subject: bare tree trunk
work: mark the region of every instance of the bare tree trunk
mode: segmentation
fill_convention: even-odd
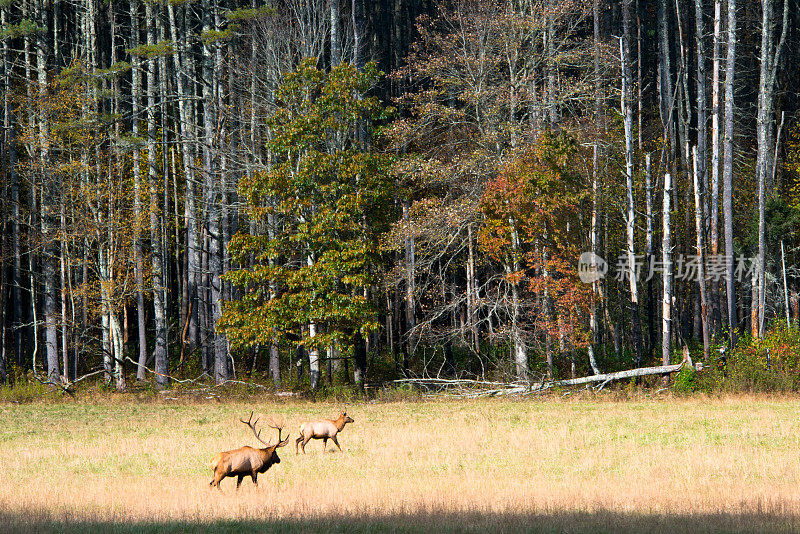
[[[44,245],[43,265],[44,277],[44,309],[46,336],[47,372],[49,380],[57,380],[59,373],[59,358],[57,325],[58,319],[56,295],[57,291],[55,268],[53,264],[55,256],[54,239],[50,233],[54,226],[52,212],[55,194],[52,178],[48,175],[50,134],[48,121],[45,114],[40,114],[39,119],[39,167],[41,174],[42,193],[41,204],[41,219],[42,241]],[[46,33],[38,33],[37,38],[36,56],[37,60],[37,73],[39,97],[45,99],[47,92],[47,60],[48,46]],[[43,0],[37,0],[36,5],[37,24],[43,28],[47,28],[46,9]]]
[[[592,281],[592,298],[590,304],[589,314],[590,332],[590,340],[587,348],[590,366],[595,374],[600,374],[600,370],[597,364],[594,348],[598,341],[598,333],[599,329],[597,317],[597,302],[599,299],[599,280]],[[597,155],[598,147],[596,142],[593,151],[594,155],[593,160],[592,193],[592,208],[590,232],[590,251],[593,255],[597,253],[598,235],[598,186],[597,163]]]
[[[467,307],[468,323],[472,339],[472,347],[476,354],[480,354],[480,344],[476,314],[477,292],[477,285],[475,277],[475,261],[474,254],[472,224],[467,225],[468,250],[466,290],[467,298]]]
[[[510,338],[515,367],[516,379],[521,382],[528,381],[528,365],[527,350],[521,326],[521,312],[518,282],[509,280],[512,290]],[[515,221],[509,218],[509,224],[511,236],[511,257],[504,262],[506,273],[510,280],[512,274],[519,271],[519,265],[518,261],[519,247]],[[552,377],[552,362],[548,356],[548,374]],[[551,318],[546,304],[547,321]],[[546,278],[546,258],[543,262]],[[547,289],[545,289],[545,299],[547,299]]]
[[[643,147],[643,91],[642,68],[642,27],[640,13],[640,1],[636,0],[636,16],[637,38],[637,58],[636,62],[637,80],[636,84],[637,92],[637,148],[641,154]]]
[[[359,387],[363,387],[366,373],[366,368],[367,364],[366,357],[366,346],[363,338],[360,333],[356,332],[354,342],[354,382]]]
[[[353,64],[357,69],[361,69],[366,64],[365,43],[366,45],[365,33],[366,27],[365,0],[352,0],[351,10],[353,22]]]
[[[170,272],[170,236],[168,227],[170,218],[169,195],[169,155],[170,149],[167,142],[168,134],[170,130],[167,115],[168,100],[167,95],[167,60],[165,54],[159,54],[157,60],[157,71],[160,126],[161,164],[161,194],[163,199],[159,218],[161,246],[161,272],[164,288],[165,338],[164,343],[166,348],[169,344],[169,325],[170,321],[169,312],[170,308],[169,304],[170,286],[173,279]],[[158,43],[162,43],[167,41],[164,19],[166,15],[165,2],[156,18],[156,27]]]
[[[406,296],[405,301],[405,310],[406,328],[403,355],[403,369],[404,373],[408,369],[410,353],[413,347],[412,333],[416,323],[416,318],[415,311],[416,307],[415,298],[415,274],[416,268],[415,263],[415,245],[413,237],[406,237],[404,245],[405,259]],[[404,220],[408,220],[409,205],[407,201],[403,205],[403,216]]]
[[[330,0],[330,20],[331,58],[331,66],[334,67],[340,64],[342,60],[342,50],[340,37],[339,20],[340,16],[339,11],[339,0]]]
[[[689,152],[689,142],[691,119],[691,107],[689,85],[689,72],[690,68],[687,58],[688,54],[683,35],[680,5],[679,0],[675,0],[676,25],[678,32],[678,45],[680,64],[678,84],[677,101],[678,134],[683,166],[688,177],[691,172],[691,156]],[[691,218],[690,209],[686,209],[686,222],[688,227]],[[690,188],[686,188],[687,198],[687,205],[691,203],[690,199],[691,195]]]
[[[728,0],[728,32],[726,66],[725,93],[725,120],[723,170],[723,203],[725,242],[725,250],[727,269],[726,281],[730,340],[730,350],[736,346],[736,330],[738,326],[737,317],[734,278],[733,213],[733,145],[734,123],[734,81],[736,50],[736,0]]]
[[[708,318],[708,306],[706,290],[705,269],[704,221],[705,219],[704,206],[701,199],[701,194],[699,164],[700,157],[696,146],[693,150],[694,169],[693,178],[695,205],[695,219],[697,246],[697,255],[698,267],[697,272],[700,291],[700,299],[704,357],[705,364],[709,364],[709,356],[710,344]]]
[[[671,69],[671,56],[669,40],[670,36],[669,29],[669,17],[668,0],[659,0],[657,9],[659,52],[659,67],[658,84],[660,99],[659,109],[664,132],[671,151],[674,151],[675,145],[673,122],[673,91]]]
[[[651,156],[648,152],[645,156],[646,199],[646,251],[645,264],[648,271],[653,263],[653,217],[652,194]],[[648,358],[652,357],[656,341],[655,336],[655,324],[654,279],[648,276],[647,284],[648,302],[647,318],[648,322]]]
[[[157,85],[155,60],[149,59],[147,67],[147,140],[149,195],[150,205],[149,209],[152,267],[153,298],[155,326],[155,345],[153,353],[155,365],[156,381],[158,388],[165,388],[169,385],[168,372],[168,359],[166,343],[167,334],[166,311],[167,306],[165,281],[162,276],[163,248],[160,217],[163,215],[159,206],[159,180],[157,164],[157,150],[156,141],[157,127],[155,114]],[[148,45],[156,45],[155,26],[155,16],[153,3],[145,2]]]
[[[60,180],[59,223],[59,227],[61,236],[60,241],[59,268],[60,279],[61,309],[60,317],[61,329],[62,371],[62,375],[65,381],[69,381],[69,356],[68,337],[69,333],[67,319],[67,310],[66,299],[68,292],[66,273],[67,249],[68,244],[66,238],[67,233],[66,222],[66,199],[64,198],[66,191],[62,177]]]
[[[4,159],[0,163],[6,171],[4,178],[8,180],[10,187],[12,246],[13,264],[11,282],[11,297],[13,305],[12,331],[13,329],[15,359],[18,366],[22,366],[23,360],[25,331],[27,327],[23,327],[22,278],[21,215],[20,202],[19,180],[16,169],[16,143],[14,130],[16,121],[10,101],[11,81],[11,68],[9,39],[2,41],[3,85],[3,114],[2,152]],[[5,27],[8,23],[8,6],[0,6],[0,26]]]
[[[592,208],[590,238],[591,252],[596,255],[598,249],[598,223],[600,200],[599,196],[600,190],[599,178],[600,140],[600,134],[603,127],[602,112],[602,87],[600,71],[600,0],[593,0],[593,68],[595,80],[595,93],[594,98],[595,110],[595,141],[593,149],[592,182]],[[588,348],[588,353],[590,364],[595,374],[599,374],[600,370],[597,364],[593,346],[599,342],[600,327],[597,315],[597,303],[602,301],[602,283],[598,280],[592,283],[593,292],[590,308],[590,319],[591,341]]]
[[[279,357],[278,346],[274,343],[270,345],[269,352],[269,368],[270,374],[273,380],[274,385],[277,387],[280,385],[280,376]]]
[[[672,274],[671,231],[670,216],[671,174],[665,173],[662,215],[663,224],[662,231],[663,291],[662,308],[662,365],[670,365],[671,335],[672,323],[671,319],[672,315]]]
[[[772,158],[773,136],[774,94],[777,69],[786,37],[788,22],[789,0],[784,0],[783,26],[779,42],[775,44],[774,0],[762,0],[762,30],[757,125],[757,154],[756,169],[758,193],[758,253],[754,275],[757,279],[753,286],[751,317],[752,337],[759,337],[763,335],[764,312],[766,227],[765,214],[765,183],[772,176]]]
[[[174,2],[167,2],[171,38],[178,48],[178,52],[172,55],[175,74],[175,84],[178,97],[178,115],[182,160],[185,183],[185,192],[184,215],[186,227],[186,243],[187,253],[186,286],[188,314],[188,346],[192,351],[198,347],[198,311],[200,307],[198,300],[198,283],[200,264],[200,250],[196,208],[196,180],[194,159],[195,159],[193,127],[187,102],[186,82],[188,65],[185,55],[184,45],[179,37]],[[182,347],[187,344],[187,339],[181,339]]]
[[[697,166],[698,178],[701,191],[705,191],[706,175],[706,139],[707,135],[706,92],[705,42],[704,38],[705,27],[703,21],[703,0],[695,0],[696,34],[697,72],[697,96],[697,144],[696,148],[698,153]]]
[[[147,345],[144,292],[144,265],[142,255],[141,230],[142,200],[141,169],[140,152],[138,148],[132,152],[132,170],[134,181],[134,195],[133,204],[135,221],[133,231],[134,259],[136,283],[137,320],[138,338],[138,355],[137,380],[146,380],[145,368],[147,360]],[[139,137],[141,77],[141,61],[138,55],[134,54],[131,59],[132,63],[131,104],[131,132],[134,139]],[[138,0],[130,0],[131,33],[131,43],[133,47],[139,46],[140,27],[139,22],[139,5]]]
[[[710,229],[710,245],[711,255],[715,257],[719,254],[718,230],[719,222],[719,168],[720,146],[720,62],[722,41],[721,40],[721,25],[722,19],[721,12],[722,0],[714,0],[714,30],[712,84],[712,145],[711,168]],[[711,295],[712,317],[715,337],[721,322],[721,287],[718,281],[713,281]]]
[[[546,21],[546,25],[544,29],[544,33],[546,41],[545,43],[547,86],[547,95],[548,119],[551,128],[558,122],[558,103],[556,97],[556,71],[554,45],[554,39],[553,16],[549,9],[545,15]]]
[[[7,363],[8,359],[7,342],[6,311],[7,307],[7,289],[6,268],[5,261],[0,261],[0,384],[7,383]],[[5,250],[8,236],[7,226],[4,224],[0,224],[4,234],[0,238],[0,250]],[[8,221],[4,205],[0,205],[0,215],[3,221]],[[8,194],[7,188],[8,182],[4,180],[3,194]]]
[[[632,82],[630,40],[631,30],[631,0],[624,0],[622,9],[623,23],[623,35],[620,41],[620,48],[622,71],[621,109],[623,117],[625,140],[625,167],[627,210],[626,225],[628,266],[630,270],[628,275],[631,303],[632,334],[635,353],[635,366],[640,367],[642,359],[641,326],[640,322],[637,283],[637,275],[635,249],[635,211],[633,190],[634,186],[634,157],[633,134],[633,110],[631,100]]]
[[[227,343],[223,335],[216,331],[216,324],[222,314],[222,288],[221,281],[222,267],[220,202],[222,195],[218,188],[215,175],[214,162],[218,153],[218,143],[215,137],[215,126],[220,110],[216,109],[216,100],[213,93],[219,86],[218,79],[220,73],[214,67],[215,63],[210,44],[206,42],[203,46],[203,69],[205,82],[203,86],[203,115],[204,137],[203,141],[204,197],[207,216],[209,249],[208,253],[211,317],[207,318],[209,333],[212,339],[215,374],[215,382],[220,383],[229,379],[229,371],[227,349]],[[207,0],[203,4],[204,8],[203,21],[204,31],[211,31],[212,14],[214,16],[214,29],[217,29],[216,13],[218,8],[216,0],[211,6]]]

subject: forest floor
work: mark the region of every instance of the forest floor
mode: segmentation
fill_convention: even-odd
[[[54,532],[233,532],[268,529],[284,532],[406,532],[438,530],[444,532],[799,532],[800,520],[800,398],[778,397],[701,398],[624,400],[576,399],[353,403],[345,407],[354,421],[340,433],[341,454],[330,441],[324,453],[321,440],[308,443],[305,456],[293,450],[298,424],[309,418],[335,417],[342,406],[335,403],[257,399],[249,402],[197,403],[68,402],[0,405],[0,531]],[[217,452],[257,443],[250,430],[238,420],[251,412],[285,420],[291,443],[278,451],[282,461],[260,476],[258,489],[247,478],[237,493],[234,479],[224,479],[221,492],[209,488],[210,462]],[[274,440],[276,432],[263,425],[262,438]]]

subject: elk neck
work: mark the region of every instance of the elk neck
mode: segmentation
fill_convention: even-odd
[[[337,431],[341,431],[344,427],[346,423],[346,419],[345,416],[340,415],[337,419],[333,421],[334,424],[337,429]]]

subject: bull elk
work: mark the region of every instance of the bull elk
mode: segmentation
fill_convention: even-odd
[[[342,451],[337,439],[337,435],[344,427],[347,424],[355,421],[347,415],[346,412],[342,412],[337,419],[302,423],[299,427],[300,435],[296,440],[296,454],[299,454],[298,446],[302,446],[303,453],[305,454],[305,445],[312,439],[323,439],[323,452],[329,438],[334,442],[341,452]]]
[[[273,424],[267,425],[278,430],[278,442],[273,445],[263,441],[260,437],[260,431],[257,432],[255,426],[259,419],[251,423],[253,412],[251,412],[249,419],[245,421],[241,419],[239,420],[248,426],[259,441],[267,447],[261,449],[245,446],[238,449],[219,453],[212,461],[211,465],[213,472],[213,477],[209,486],[215,486],[220,489],[220,481],[226,477],[237,476],[237,490],[245,476],[250,476],[254,484],[258,487],[257,474],[266,472],[272,465],[280,463],[280,459],[277,453],[277,448],[285,446],[289,440],[289,436],[281,442],[281,425]]]

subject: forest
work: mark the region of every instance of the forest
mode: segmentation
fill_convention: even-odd
[[[365,387],[413,377],[464,378],[522,384],[679,363],[685,347],[708,370],[733,374],[736,366],[788,388],[800,388],[800,233],[800,4],[793,0],[288,0],[0,0],[2,135],[0,139],[0,381],[15,384],[36,381],[69,390],[95,382],[120,391],[137,384],[163,389],[191,381],[264,383],[279,388]]]

